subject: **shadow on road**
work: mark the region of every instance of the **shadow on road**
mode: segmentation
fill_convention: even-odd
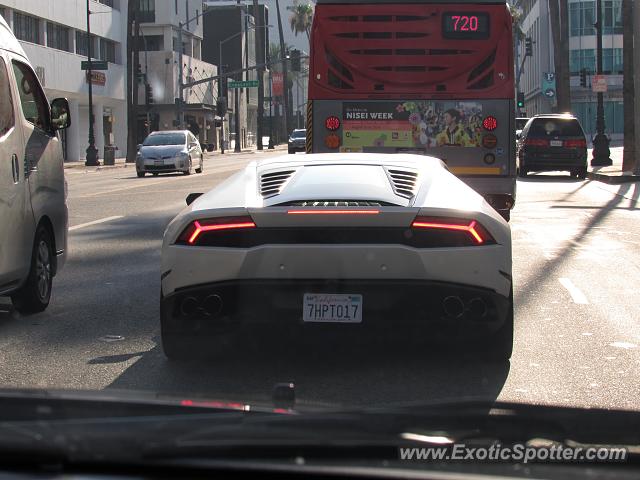
[[[276,344],[263,348],[241,348],[229,356],[187,363],[168,361],[159,346],[144,354],[139,360],[120,375],[108,388],[150,391],[157,393],[269,404],[272,387],[278,382],[293,382],[296,386],[296,396],[300,406],[314,407],[382,406],[440,401],[458,401],[466,399],[496,400],[509,374],[510,362],[494,363],[482,362],[474,358],[456,358],[441,351],[424,348],[407,348],[402,344],[385,344],[385,348],[370,348],[365,342],[354,346],[338,345],[310,348],[304,344],[287,346]]]

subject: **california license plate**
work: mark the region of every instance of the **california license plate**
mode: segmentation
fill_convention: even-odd
[[[362,323],[362,308],[363,302],[362,295],[354,294],[323,294],[305,293],[303,300],[303,322],[310,322],[341,323]]]
[[[553,147],[561,147],[563,146],[563,142],[560,140],[551,140],[550,142],[550,146]]]

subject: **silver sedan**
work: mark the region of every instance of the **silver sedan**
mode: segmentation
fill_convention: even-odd
[[[195,173],[201,173],[203,169],[203,153],[199,142],[193,134],[187,130],[178,131],[159,131],[151,133],[140,147],[137,156],[136,165],[137,177],[144,177],[147,172],[157,175],[160,173],[181,172],[189,176],[195,167]]]

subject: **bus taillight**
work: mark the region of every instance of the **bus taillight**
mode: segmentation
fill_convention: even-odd
[[[497,119],[493,116],[488,116],[486,117],[485,117],[482,124],[484,129],[488,131],[492,131],[496,129],[498,125],[498,123]]]
[[[325,144],[327,148],[332,149],[337,149],[340,145],[340,138],[338,135],[334,134],[330,134],[325,137]]]
[[[484,148],[488,149],[492,149],[496,147],[498,142],[497,137],[492,134],[488,134],[483,136],[482,140],[482,144]]]
[[[325,122],[325,126],[328,130],[333,131],[335,131],[339,129],[340,125],[340,120],[338,117],[334,116],[330,116],[326,118]]]

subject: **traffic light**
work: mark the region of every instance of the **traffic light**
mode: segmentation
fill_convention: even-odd
[[[580,72],[580,86],[583,87],[587,87],[587,70],[583,68]]]
[[[292,72],[300,72],[301,70],[301,57],[300,59],[301,54],[300,50],[296,49],[292,49],[290,53],[291,69]]]
[[[517,95],[517,108],[520,109],[524,108],[525,104],[525,97],[524,92],[518,92]]]
[[[533,56],[533,52],[532,45],[533,45],[532,40],[529,36],[525,40],[525,56]]]
[[[226,97],[218,97],[218,99],[216,103],[216,113],[219,117],[223,117],[226,113],[227,109],[227,101]]]
[[[150,105],[154,103],[153,98],[153,91],[151,85],[147,84],[145,84],[145,101],[146,105]]]

